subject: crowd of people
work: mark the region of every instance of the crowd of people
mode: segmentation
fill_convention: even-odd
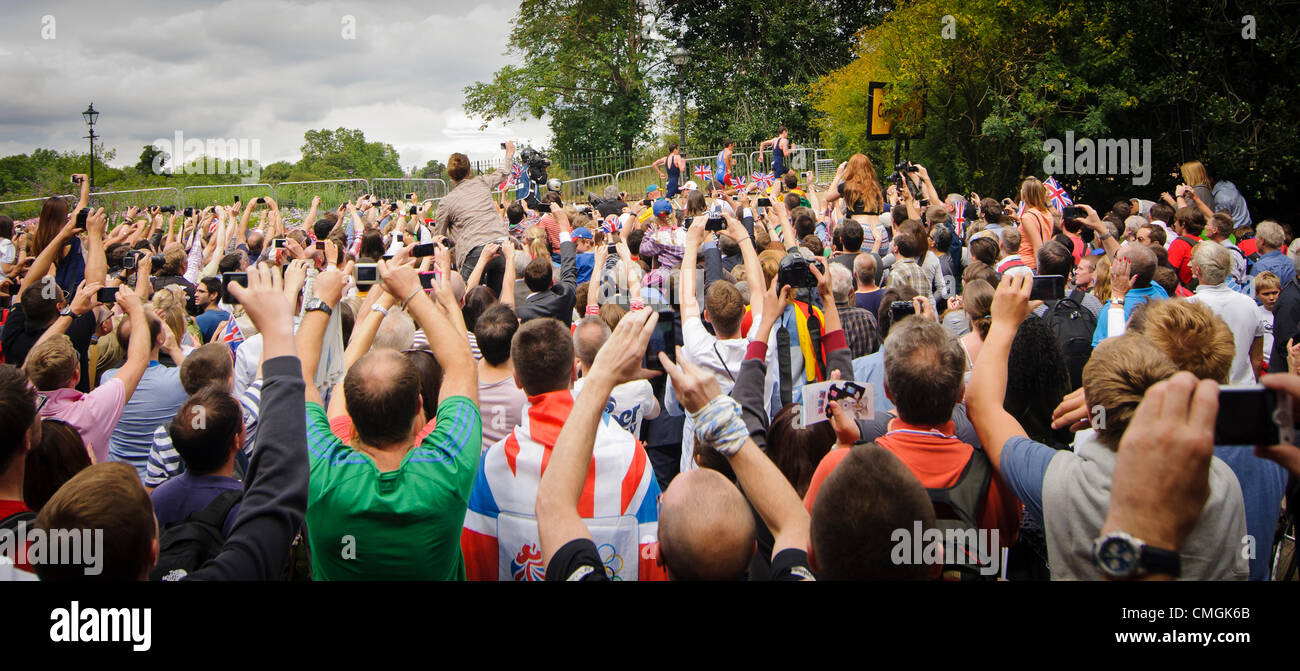
[[[183,211],[91,209],[85,176],[77,205],[52,197],[28,228],[0,215],[0,357],[0,531],[104,530],[100,573],[31,552],[32,536],[0,547],[0,579],[550,580],[1143,579],[1267,580],[1300,470],[1300,447],[1215,444],[1221,385],[1261,384],[1287,403],[1299,394],[1300,244],[1279,221],[1254,221],[1238,188],[1191,161],[1171,194],[1119,201],[1103,212],[1062,200],[1054,183],[1025,178],[1018,193],[1003,199],[939,192],[919,163],[883,180],[867,155],[853,154],[826,185],[788,169],[792,145],[784,128],[772,141],[775,183],[747,186],[734,179],[728,146],[713,181],[686,180],[676,147],[654,166],[669,182],[630,196],[612,187],[590,202],[567,202],[557,190],[524,200],[494,199],[511,172],[512,143],[501,171],[474,176],[463,153],[448,159],[452,189],[438,204],[361,197],[327,213],[315,199],[302,226],[287,225],[272,197]],[[811,384],[855,382],[862,401],[851,406]],[[959,540],[913,556],[911,534]]]

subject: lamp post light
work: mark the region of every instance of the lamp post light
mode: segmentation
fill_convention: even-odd
[[[678,68],[678,85],[680,100],[680,134],[679,143],[681,152],[683,156],[687,155],[686,144],[686,108],[685,91],[680,79],[682,75],[683,69],[689,58],[689,54],[684,48],[680,46],[669,55],[669,59],[672,64]]]
[[[93,190],[94,175],[95,139],[94,126],[100,113],[93,108],[93,101],[82,114],[83,118],[89,127],[89,135],[85,137],[90,141],[90,167],[88,175],[90,186]]]

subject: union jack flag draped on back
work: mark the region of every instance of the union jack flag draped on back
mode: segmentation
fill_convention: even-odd
[[[1048,177],[1044,183],[1048,194],[1049,203],[1052,207],[1062,210],[1068,206],[1072,206],[1073,202],[1067,191],[1052,177]]]
[[[568,390],[530,397],[519,426],[483,453],[470,497],[461,538],[468,580],[539,581],[544,577],[535,513],[538,484],[548,464],[554,443],[575,402]],[[615,580],[662,580],[664,575],[657,563],[657,503],[660,491],[647,455],[637,438],[621,428],[611,415],[603,414],[596,432],[591,458],[577,508],[596,543],[608,575]]]

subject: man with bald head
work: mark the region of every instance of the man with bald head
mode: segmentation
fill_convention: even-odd
[[[601,408],[605,397],[620,383],[653,375],[641,367],[645,349],[659,317],[651,310],[635,310],[625,316],[594,360],[585,395],[578,399],[560,433],[537,493],[536,512],[547,580],[584,581],[609,579],[594,533],[581,514],[584,487],[601,424]],[[662,354],[659,361],[671,376],[679,400],[694,419],[696,441],[725,456],[753,506],[774,535],[771,577],[775,580],[812,580],[807,561],[809,518],[792,486],[750,437],[737,402],[721,393],[716,377],[683,359],[681,369]],[[658,557],[671,580],[736,580],[744,577],[756,546],[756,530],[746,496],[722,475],[708,468],[679,474],[662,497]]]
[[[393,349],[376,349],[351,365],[342,384],[347,411],[353,426],[353,437],[347,444],[335,437],[314,381],[329,317],[340,301],[346,276],[335,269],[318,274],[296,336],[305,381],[310,482],[307,513],[314,579],[413,579],[464,580],[464,562],[457,542],[481,444],[481,418],[478,406],[477,373],[459,306],[454,302],[445,271],[433,297],[424,291],[413,267],[379,263],[383,286],[424,330],[434,356],[443,370],[434,430],[421,440],[417,438],[425,422],[419,372],[407,357]]]
[[[1136,242],[1127,242],[1121,246],[1110,269],[1111,295],[1107,308],[1099,318],[1092,342],[1094,348],[1107,337],[1122,335],[1129,317],[1137,306],[1153,299],[1168,299],[1168,294],[1160,285],[1153,282],[1157,264],[1157,257],[1146,245]]]
[[[642,420],[658,418],[661,407],[654,394],[651,384],[646,380],[633,380],[616,386],[606,404],[605,411],[626,430],[634,436],[639,436]],[[612,333],[604,320],[596,316],[586,316],[576,327],[573,336],[576,363],[581,376],[573,385],[573,394],[576,399],[585,385],[586,376],[590,375],[595,357]]]
[[[461,540],[469,580],[540,581],[544,574],[534,508],[539,480],[553,463],[553,444],[570,417],[576,398],[569,388],[583,361],[575,353],[575,342],[583,349],[601,349],[607,329],[601,320],[583,322],[575,336],[557,319],[540,317],[524,322],[513,335],[510,358],[515,361],[514,380],[528,397],[519,425],[483,453],[468,504]],[[588,456],[595,470],[577,505],[584,520],[605,549],[602,566],[619,580],[661,580],[664,574],[653,558],[657,533],[659,487],[641,442],[598,409],[597,415],[605,418],[593,436],[595,446]],[[598,391],[599,409],[603,411],[614,397],[614,389]]]

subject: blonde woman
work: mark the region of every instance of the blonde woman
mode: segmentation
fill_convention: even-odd
[[[164,323],[186,355],[200,345],[197,326],[187,314],[185,309],[187,297],[183,289],[177,285],[168,285],[159,289],[152,297],[151,304],[156,314]]]
[[[1205,205],[1212,214],[1215,208],[1214,198],[1212,194],[1211,183],[1205,167],[1200,161],[1195,160],[1181,164],[1180,171],[1184,185],[1193,191],[1196,199]],[[1179,197],[1185,205],[1196,207],[1196,202],[1189,202],[1180,189]]]
[[[1110,272],[1111,264],[1109,255],[1101,255],[1098,259],[1094,274],[1094,287],[1092,291],[1093,295],[1105,305],[1112,298],[1111,293],[1111,289]]]
[[[1020,197],[1026,208],[1020,217],[1020,229],[1021,241],[1018,252],[1023,263],[1031,269],[1036,271],[1036,253],[1045,241],[1051,239],[1053,232],[1053,216],[1048,207],[1046,189],[1042,182],[1031,176],[1022,183]]]

